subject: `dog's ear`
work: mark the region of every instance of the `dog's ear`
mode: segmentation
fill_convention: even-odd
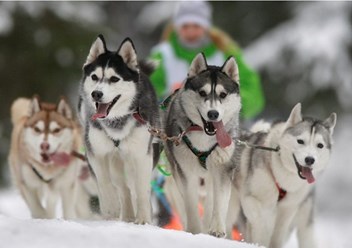
[[[239,72],[237,64],[235,59],[233,58],[235,57],[230,56],[225,62],[222,67],[221,69],[222,71],[223,72],[233,80],[239,84]]]
[[[32,98],[29,108],[29,116],[33,116],[36,112],[37,113],[41,111],[40,101],[39,98],[40,97],[36,95]]]
[[[193,60],[190,66],[188,74],[188,77],[192,77],[197,75],[201,72],[206,70],[207,68],[207,64],[206,59],[203,53],[199,53]]]
[[[331,134],[333,134],[334,128],[336,124],[337,118],[337,114],[335,113],[331,113],[329,117],[325,120],[323,121],[323,125],[328,128]]]
[[[126,38],[121,44],[119,50],[118,48],[117,54],[121,56],[124,62],[128,67],[129,68],[134,71],[139,71],[138,67],[138,63],[136,51],[133,43],[131,39],[130,38]]]
[[[89,64],[96,60],[98,56],[106,52],[107,50],[105,40],[103,36],[103,35],[100,34],[92,45],[91,47],[87,58],[86,61],[83,66],[84,67]]]
[[[60,114],[64,116],[68,119],[72,119],[73,117],[72,111],[69,105],[64,97],[61,97],[61,98],[57,106],[57,107],[56,111]]]
[[[286,128],[290,127],[297,124],[298,123],[302,121],[301,107],[301,103],[297,103],[292,110],[289,117],[286,122]]]

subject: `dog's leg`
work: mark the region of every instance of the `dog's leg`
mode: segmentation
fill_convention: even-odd
[[[75,184],[68,185],[68,186],[61,189],[61,197],[62,201],[63,217],[65,219],[74,219],[77,217],[75,209],[77,202],[77,183],[73,183]]]
[[[213,198],[213,189],[214,185],[213,184],[213,180],[211,176],[208,172],[207,175],[204,180],[205,181],[206,197],[205,196],[204,210],[203,225],[205,233],[208,229],[209,230],[212,218],[213,208],[214,199]]]
[[[238,190],[232,185],[231,186],[231,194],[229,203],[229,207],[226,219],[226,229],[227,235],[225,236],[229,239],[232,239],[232,232],[233,226],[237,223],[239,214],[240,212],[240,203]]]
[[[119,200],[117,196],[116,190],[111,181],[110,173],[108,163],[109,162],[103,159],[105,158],[90,156],[88,152],[88,159],[97,178],[98,190],[99,199],[100,207],[103,218],[110,219],[115,219],[120,217],[120,204]]]
[[[175,180],[182,195],[185,205],[186,219],[186,223],[182,223],[186,227],[185,230],[194,234],[197,234],[201,232],[201,223],[199,215],[198,207],[199,193],[199,176],[195,173],[189,172],[188,175],[183,175],[186,177],[180,177],[175,174]]]
[[[135,167],[136,179],[134,184],[136,191],[136,211],[137,209],[136,216],[136,223],[139,224],[151,223],[151,205],[150,201],[151,189],[151,185],[150,185],[152,174],[152,156],[153,155],[149,154],[145,156],[135,156]]]
[[[130,174],[124,169],[127,169],[123,166],[129,166],[128,164],[124,163],[118,155],[115,155],[111,161],[110,162],[110,167],[111,179],[114,186],[115,186],[118,191],[118,196],[120,200],[121,204],[121,220],[125,222],[133,222],[135,219],[134,208],[133,208],[131,191],[127,184],[127,178]]]
[[[296,214],[297,220],[297,233],[299,245],[300,248],[313,248],[317,247],[314,236],[314,225],[313,221],[314,217],[314,202],[312,197],[307,199],[300,208],[297,215]]]
[[[270,247],[275,248],[282,248],[285,242],[288,238],[291,226],[294,218],[297,212],[297,211],[296,207],[288,207],[282,208],[284,207],[278,208],[278,209],[275,226],[274,229]]]
[[[226,168],[222,165],[210,165],[209,171],[213,178],[213,209],[209,233],[210,234],[216,237],[225,237],[226,233],[226,226],[225,221],[227,214],[230,197],[231,189],[231,183],[230,176],[226,174]]]
[[[212,190],[213,198],[213,208],[210,226],[209,230],[209,234],[218,237],[226,237],[226,226],[225,221],[227,214],[230,197],[231,189],[231,177],[229,168],[234,151],[235,148],[233,142],[231,145],[225,148],[217,147],[215,149],[208,158],[208,162],[209,172],[212,178],[213,184]]]
[[[35,218],[44,219],[48,218],[47,215],[46,211],[42,205],[41,202],[40,198],[38,197],[38,193],[36,189],[31,188],[24,185],[21,185],[21,191],[29,209],[30,209],[32,218]]]
[[[47,218],[55,218],[56,216],[56,209],[58,201],[58,193],[54,191],[51,191],[47,193],[46,200],[46,206]]]
[[[271,239],[275,222],[276,216],[276,206],[265,204],[258,200],[256,197],[249,195],[250,196],[245,196],[241,198],[241,202],[246,219],[247,223],[246,224],[245,241],[251,243],[258,244],[263,246],[268,247]]]

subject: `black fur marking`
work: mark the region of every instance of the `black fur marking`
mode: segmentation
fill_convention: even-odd
[[[101,67],[104,68],[108,66],[109,68],[113,68],[116,72],[116,73],[122,77],[124,81],[129,81],[138,82],[139,80],[139,76],[138,72],[131,70],[124,62],[121,56],[116,53],[108,51],[106,51],[106,52],[98,56],[98,58],[90,64],[87,65],[83,68],[84,72],[84,78],[90,75],[97,67]]]
[[[117,140],[111,139],[114,144],[114,146],[118,148],[120,144],[120,140]]]
[[[92,148],[89,138],[89,132],[90,126],[89,122],[86,122],[85,128],[85,132],[84,136],[85,146],[88,152],[91,153],[92,153]]]
[[[260,132],[253,134],[249,139],[251,144],[260,145],[261,145],[262,141],[267,137],[267,133],[261,132]],[[255,164],[253,160],[254,158],[254,153],[257,152],[263,152],[261,151],[256,150],[258,149],[251,148],[249,154],[249,158],[248,164],[249,172],[252,174],[254,171]]]
[[[105,126],[109,128],[116,129],[120,130],[124,128],[127,122],[133,116],[129,115],[124,115],[126,116],[120,117],[121,118],[111,120],[107,119],[103,119],[102,121]]]

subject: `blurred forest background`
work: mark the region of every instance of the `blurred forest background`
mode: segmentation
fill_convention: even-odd
[[[303,112],[321,118],[326,118],[332,110],[338,113],[338,127],[340,140],[347,140],[337,144],[338,152],[333,161],[343,164],[343,172],[351,174],[351,168],[344,170],[351,163],[347,155],[350,151],[352,102],[352,2],[212,2],[214,24],[229,33],[243,49],[247,62],[260,73],[266,100],[265,110],[259,117],[272,118],[286,118],[293,105],[299,101],[303,103]],[[129,36],[135,43],[140,58],[147,57],[152,46],[158,43],[163,29],[174,11],[177,2],[0,2],[0,139],[0,182],[3,187],[10,183],[7,166],[7,157],[11,127],[9,109],[13,100],[20,96],[30,97],[38,93],[45,101],[57,101],[60,95],[67,95],[72,105],[76,106],[78,85],[81,77],[81,68],[91,44],[99,33],[105,34],[109,49],[116,49],[124,37]],[[346,186],[349,178],[331,181],[329,189]],[[332,169],[329,173],[333,174],[336,170]]]

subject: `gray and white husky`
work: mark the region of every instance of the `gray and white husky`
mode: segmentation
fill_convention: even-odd
[[[246,138],[248,142],[257,145],[280,148],[278,152],[271,152],[253,148],[245,148],[240,152],[239,165],[239,172],[235,174],[234,182],[236,186],[233,191],[230,207],[232,214],[239,210],[236,197],[239,196],[242,210],[245,218],[245,224],[244,237],[247,242],[257,243],[266,247],[275,248],[282,248],[292,230],[296,228],[300,248],[311,248],[315,247],[313,231],[314,187],[315,178],[324,170],[328,163],[332,144],[332,136],[336,121],[336,114],[332,113],[326,120],[322,121],[311,118],[303,118],[301,114],[301,103],[295,106],[286,122],[279,122],[271,125],[263,122],[255,124],[251,131],[258,131]]]
[[[237,129],[241,104],[239,92],[239,72],[235,59],[231,57],[220,67],[208,65],[203,54],[198,54],[192,61],[187,78],[182,88],[172,96],[164,121],[165,131],[168,136],[176,136],[183,132],[187,132],[178,146],[168,140],[165,145],[165,151],[171,166],[173,176],[183,199],[184,211],[183,225],[187,231],[194,233],[207,232],[212,235],[219,237],[225,237],[225,222],[231,189],[231,178],[235,146],[232,139]],[[206,191],[205,216],[202,225],[198,210],[200,178],[205,179]]]
[[[158,127],[159,120],[157,99],[153,88],[148,78],[140,69],[134,45],[129,38],[125,39],[118,50],[114,52],[107,50],[104,38],[100,35],[92,45],[88,56],[83,68],[83,79],[80,86],[80,96],[79,107],[80,117],[84,127],[85,139],[88,160],[97,178],[101,211],[105,218],[120,218],[124,221],[131,221],[142,224],[151,222],[150,189],[151,176],[153,165],[153,157],[152,138],[146,125],[137,120],[143,119],[148,125]]]

